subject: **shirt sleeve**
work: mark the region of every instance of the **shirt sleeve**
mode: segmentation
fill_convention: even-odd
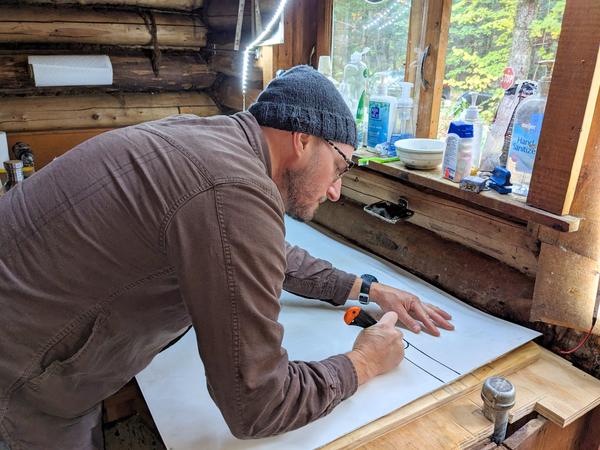
[[[357,276],[335,268],[327,261],[313,257],[305,250],[297,246],[292,246],[286,242],[286,268],[283,288],[287,291],[300,296],[322,300],[337,306],[345,304]]]
[[[199,352],[205,367],[208,389],[233,434],[239,438],[267,437],[298,428],[328,413],[343,400],[353,394],[357,387],[356,371],[346,355],[337,355],[318,362],[289,361],[287,352],[282,346],[283,328],[278,319],[280,308],[279,299],[285,274],[286,260],[281,200],[266,186],[262,187],[248,183],[219,185],[187,200],[176,212],[166,227],[165,244],[167,255],[176,271],[182,296],[196,332]]]

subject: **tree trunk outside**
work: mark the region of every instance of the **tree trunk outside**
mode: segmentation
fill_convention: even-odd
[[[518,0],[517,4],[512,46],[509,59],[509,66],[513,68],[516,80],[522,80],[527,79],[532,61],[532,43],[529,34],[529,26],[535,18],[539,0]]]

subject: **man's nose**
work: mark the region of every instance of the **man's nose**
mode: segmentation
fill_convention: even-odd
[[[338,179],[328,188],[327,193],[327,197],[330,201],[334,202],[339,200],[341,193],[341,185],[342,183],[341,179]]]

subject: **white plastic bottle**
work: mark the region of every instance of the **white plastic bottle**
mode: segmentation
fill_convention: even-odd
[[[402,139],[414,138],[415,130],[413,119],[413,100],[410,95],[413,83],[407,82],[402,82],[398,83],[401,89],[401,96],[397,102],[395,121],[389,143],[388,156],[396,156],[396,151],[395,142]]]
[[[462,121],[453,121],[450,125],[446,141],[446,148],[444,155],[442,166],[442,176],[458,184],[462,179],[470,174],[472,162],[473,132],[473,125]]]
[[[527,196],[540,136],[549,87],[551,78],[547,75],[539,81],[538,92],[521,103],[516,110],[507,162],[507,168],[511,172],[512,192],[517,195]],[[544,63],[551,63],[554,61],[544,61]]]
[[[350,62],[345,66],[343,78],[339,88],[341,94],[356,120],[357,124],[359,146],[364,146],[364,137],[366,126],[365,119],[367,106],[367,82],[369,74],[367,65],[362,60],[363,55],[370,50],[366,48],[361,52],[356,52],[352,54]]]
[[[368,110],[367,147],[372,151],[382,153],[382,151],[387,154],[387,146],[389,142],[394,124],[395,118],[397,100],[396,97],[388,95],[386,82],[384,73],[379,73],[375,75],[378,77],[374,90],[374,94],[370,96]]]
[[[318,72],[324,75],[333,83],[335,87],[339,89],[340,83],[332,77],[332,68],[331,57],[327,55],[319,56]]]
[[[482,140],[483,124],[479,116],[479,110],[476,104],[478,95],[475,91],[469,94],[471,97],[471,105],[466,110],[464,116],[464,122],[469,123],[473,125],[473,138],[472,161],[472,168],[478,169],[480,165],[482,146]]]

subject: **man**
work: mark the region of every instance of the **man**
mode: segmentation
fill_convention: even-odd
[[[449,315],[409,294],[378,283],[371,283],[369,296],[387,312],[378,324],[360,333],[351,351],[319,362],[290,362],[281,344],[283,330],[278,321],[280,289],[340,305],[368,288],[369,283],[285,243],[284,212],[302,221],[310,220],[319,204],[326,199],[336,201],[357,140],[354,120],[334,86],[315,70],[301,65],[272,82],[247,112],[228,117],[177,116],[106,133],[81,144],[0,198],[0,437],[10,449],[85,449],[101,447],[100,403],[144,368],[159,351],[193,325],[210,392],[234,435],[241,438],[269,436],[297,428],[326,414],[367,380],[396,366],[403,357],[402,335],[395,325],[397,318],[416,333],[421,327],[438,336],[436,325],[450,330]]]

